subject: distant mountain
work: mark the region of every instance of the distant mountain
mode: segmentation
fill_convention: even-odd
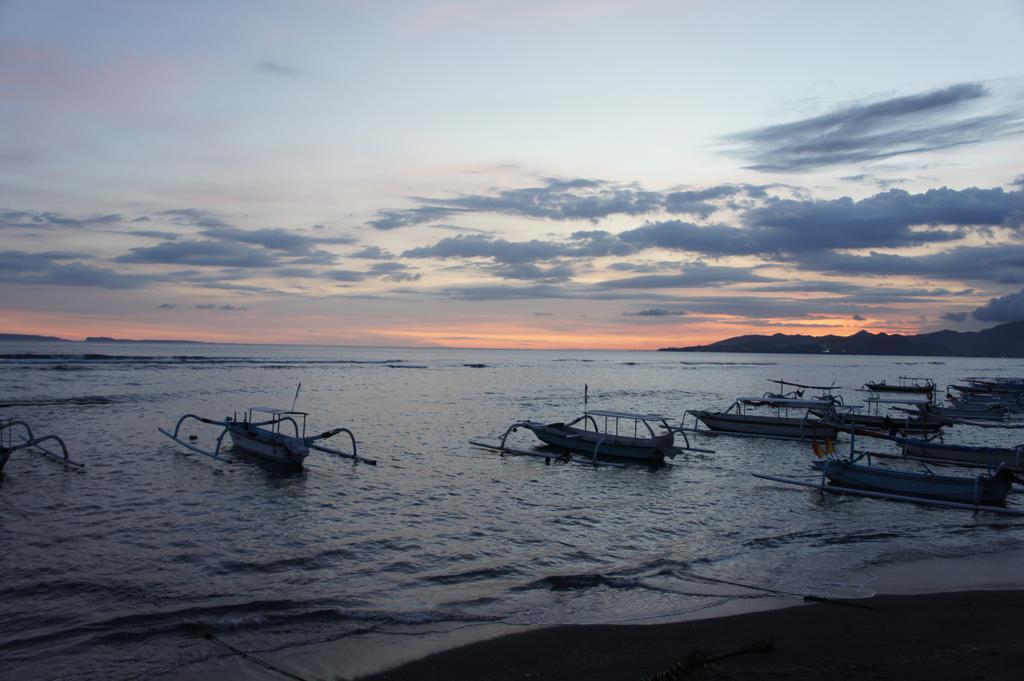
[[[107,337],[86,337],[83,342],[122,343],[167,343],[190,344],[207,344],[203,341],[187,340],[165,339],[122,339]]]
[[[0,333],[0,342],[6,341],[15,342],[28,342],[51,341],[57,341],[66,342],[66,339],[50,336],[23,334]]]
[[[701,346],[660,348],[664,351],[762,353],[817,354],[827,353],[836,354],[937,356],[1024,357],[1024,320],[1004,324],[976,332],[959,332],[948,330],[916,335],[907,335],[879,333],[875,334],[863,330],[850,336],[821,336],[776,334],[772,335],[744,335]]]

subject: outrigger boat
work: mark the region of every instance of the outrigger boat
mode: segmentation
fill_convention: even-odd
[[[895,440],[881,433],[851,428],[850,456],[844,460],[834,456],[823,460],[816,442],[811,445],[819,458],[811,466],[821,472],[821,479],[817,483],[789,478],[759,474],[752,474],[757,478],[818,489],[825,492],[863,496],[952,508],[979,510],[1015,515],[1024,515],[1024,510],[1002,508],[1013,482],[1024,482],[1005,466],[1001,466],[993,473],[968,477],[937,475],[925,466],[925,472],[904,471],[870,464],[871,453],[863,452],[855,454],[854,441],[856,434]],[[857,463],[863,459],[867,464]]]
[[[1024,444],[1009,448],[947,444],[939,442],[919,440],[902,440],[903,454],[906,458],[918,459],[929,462],[973,468],[985,468],[994,469],[1003,466],[1016,472],[1024,472]]]
[[[780,380],[773,380],[781,386],[795,387],[799,390],[787,393],[765,393],[760,396],[739,396],[726,411],[688,410],[684,413],[684,421],[687,415],[694,416],[694,427],[685,429],[691,432],[795,440],[835,439],[840,429],[834,422],[834,409],[838,401],[829,392],[837,388],[833,386],[811,386]],[[803,398],[803,389],[825,390],[823,394],[817,397]],[[766,408],[775,409],[775,414],[751,413],[751,409]],[[708,429],[698,429],[697,421],[703,423]],[[801,416],[790,415],[794,411]]]
[[[881,393],[905,393],[922,394],[927,395],[930,399],[934,396],[936,387],[933,379],[907,376],[900,376],[897,384],[888,384],[885,380],[879,381],[873,381],[865,383],[864,388],[872,392]]]
[[[64,465],[79,468],[84,468],[84,464],[71,460],[66,446],[61,438],[55,435],[47,435],[36,438],[27,422],[11,419],[2,419],[0,423],[0,480],[4,476],[3,471],[4,467],[15,452],[21,450],[27,450],[42,454]],[[62,453],[58,454],[42,445],[47,442],[53,442],[60,447]],[[15,431],[19,431],[16,440]]]
[[[230,436],[235,449],[254,455],[269,461],[301,467],[311,450],[328,453],[357,462],[375,465],[377,461],[359,456],[355,437],[349,428],[338,427],[313,436],[306,436],[307,412],[266,407],[249,407],[239,420],[237,413],[222,420],[209,419],[192,414],[182,416],[172,432],[161,428],[157,430],[189,450],[218,459],[225,435]],[[192,434],[187,442],[179,436],[182,424],[190,420],[224,428],[216,439],[216,446],[211,450],[205,450],[191,443],[198,439]],[[315,444],[343,432],[349,436],[352,452],[347,452]]]
[[[944,426],[953,424],[951,419],[943,417],[932,411],[931,401],[926,396],[908,395],[893,397],[885,397],[873,392],[865,401],[867,408],[864,412],[860,411],[861,407],[845,405],[838,401],[831,413],[815,413],[826,420],[831,416],[841,425],[878,429],[889,432],[918,433],[932,434],[941,430]],[[894,408],[901,413],[895,414],[882,412],[882,406]]]
[[[533,421],[518,421],[507,428],[496,445],[476,440],[469,440],[472,445],[508,454],[532,456],[544,458],[548,464],[552,459],[597,465],[623,465],[617,462],[659,464],[683,451],[712,453],[712,450],[691,447],[688,439],[682,429],[669,425],[667,417],[661,415],[601,410],[588,410],[583,415],[568,423],[548,423]],[[518,449],[507,446],[508,437],[520,428],[529,430],[545,444],[565,452],[562,456],[552,457],[551,453]],[[676,433],[681,434],[685,444],[681,447],[675,445],[674,438]],[[655,432],[656,427],[665,432]]]

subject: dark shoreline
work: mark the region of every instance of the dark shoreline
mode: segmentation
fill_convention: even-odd
[[[740,655],[716,661],[694,673],[675,678],[794,679],[1019,679],[1024,671],[1024,591],[973,591],[907,596],[881,596],[854,602],[872,609],[832,604],[812,604],[718,618],[656,625],[590,625],[553,627],[512,634],[437,653],[379,674],[363,677],[364,681],[452,681],[529,679],[533,681],[596,681],[643,680],[683,662],[690,653],[721,655],[773,638],[775,651]]]

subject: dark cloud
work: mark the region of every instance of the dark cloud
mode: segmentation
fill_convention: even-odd
[[[159,280],[159,277],[139,274],[128,274],[79,262],[64,262],[70,260],[89,259],[88,255],[65,252],[53,252],[31,253],[16,251],[2,251],[0,255],[0,281],[19,284],[31,284],[110,289],[133,289],[145,287]]]
[[[971,316],[978,321],[995,322],[1005,322],[1016,321],[1024,319],[1024,288],[1021,291],[990,299],[988,303],[972,311]]]
[[[254,70],[258,72],[275,76],[286,77],[292,77],[304,74],[301,70],[295,67],[272,61],[262,61],[254,66]]]
[[[313,253],[315,245],[332,244],[350,244],[354,242],[354,238],[346,236],[324,237],[312,237],[293,231],[280,228],[269,228],[250,230],[244,230],[228,226],[207,228],[201,232],[202,236],[222,241],[262,246],[267,249],[281,251],[294,255],[307,255]]]
[[[166,309],[168,310],[173,309],[177,306],[174,304],[167,303],[163,303],[159,305],[158,304],[158,309]]]
[[[941,319],[954,322],[962,322],[966,320],[968,316],[968,312],[947,312],[941,315]]]
[[[962,115],[967,105],[979,103],[991,95],[981,83],[964,83],[927,92],[863,104],[849,105],[827,114],[793,122],[756,129],[727,136],[725,142],[739,145],[738,153],[752,160],[751,169],[784,172],[807,170],[831,165],[856,163],[980,143],[1021,132],[1021,116],[1016,113],[977,115]]]
[[[831,200],[770,199],[762,205],[748,209],[741,215],[742,227],[723,225],[701,225],[675,220],[655,222],[618,234],[621,240],[640,249],[653,247],[700,253],[715,257],[734,255],[757,255],[770,258],[784,258],[789,255],[842,249],[895,248],[949,242],[963,238],[969,229],[984,231],[997,226],[1020,230],[1024,223],[1024,191],[972,188],[961,190],[943,188],[915,194],[900,190],[891,190],[857,201],[847,197]]]
[[[738,267],[715,266],[700,262],[693,262],[686,265],[679,273],[646,275],[608,280],[600,282],[596,286],[600,288],[629,289],[645,289],[688,288],[706,286],[714,287],[741,282],[770,282],[778,280],[756,274],[752,268]]]
[[[45,212],[6,210],[0,210],[0,229],[21,229],[86,228],[100,226],[105,227],[123,222],[125,218],[119,214],[96,215],[77,218],[68,217],[55,212]]]
[[[350,257],[364,259],[389,259],[394,257],[391,253],[377,246],[369,246],[348,256]]]
[[[623,316],[656,317],[687,316],[687,312],[683,310],[664,308],[650,308],[637,311],[630,311],[622,312]]]
[[[176,209],[164,210],[157,214],[176,224],[191,225],[208,228],[231,228],[233,227],[211,211],[195,208],[186,208],[182,209]]]
[[[331,270],[326,273],[327,277],[336,281],[343,282],[356,282],[364,280],[367,276],[365,272],[354,271],[350,270]]]
[[[209,303],[202,304],[196,304],[193,308],[201,310],[213,310],[231,312],[248,310],[248,308],[244,306],[237,306],[230,304],[224,304],[220,305]]]
[[[474,266],[495,276],[507,279],[528,280],[552,283],[569,280],[575,273],[569,260],[627,254],[633,251],[633,247],[619,240],[615,235],[603,230],[575,231],[567,239],[560,241],[533,240],[521,242],[513,242],[488,235],[460,235],[445,238],[430,246],[416,248],[405,251],[402,255],[409,258],[457,259],[471,262]]]
[[[241,244],[210,240],[201,241],[189,240],[166,242],[150,247],[139,247],[130,249],[128,253],[118,256],[114,261],[125,263],[170,264],[197,266],[210,266],[250,268],[273,268],[279,264],[280,260],[265,250]]]
[[[172,232],[156,230],[132,230],[134,231],[122,232],[115,232],[118,233],[147,238],[155,238],[165,240],[172,240],[177,239],[180,235],[176,233]]]
[[[993,282],[1003,284],[1024,284],[1024,243],[980,246],[959,246],[940,253],[916,256],[906,256],[872,251],[867,255],[836,253],[821,253],[806,262],[805,267],[819,271],[842,275],[915,276],[936,279]]]
[[[855,314],[851,316],[851,319],[855,321],[866,321],[866,318],[862,316],[859,314]]]
[[[673,214],[691,214],[705,219],[720,208],[715,202],[740,195],[759,197],[764,195],[766,188],[752,185],[732,184],[693,190],[681,190],[669,192],[647,191],[635,184],[627,185],[599,180],[581,179],[564,180],[547,178],[542,186],[497,191],[492,194],[465,195],[454,198],[411,197],[421,206],[415,208],[381,211],[368,224],[378,229],[385,230],[443,220],[459,214],[497,214],[560,221],[595,221],[615,215],[639,216],[663,211]]]

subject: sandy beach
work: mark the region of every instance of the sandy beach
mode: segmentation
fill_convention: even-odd
[[[1019,623],[1024,607],[1024,591],[978,591],[908,596],[880,596],[856,602],[857,606],[820,603],[705,620],[644,626],[576,626],[549,628],[518,633],[442,652],[365,679],[371,681],[442,680],[451,681],[528,679],[532,681],[584,679],[592,681],[692,678],[779,679],[1019,679],[1024,668],[1024,630]],[[711,660],[753,646],[760,649],[770,643],[773,652],[754,652]]]

